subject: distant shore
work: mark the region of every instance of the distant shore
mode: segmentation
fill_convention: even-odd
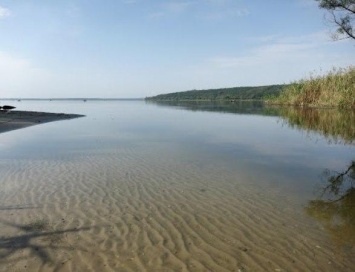
[[[145,98],[146,101],[163,102],[189,102],[200,102],[204,101],[215,102],[263,101],[267,104],[271,105],[288,106],[308,107],[317,108],[355,108],[355,89],[354,85],[355,79],[355,66],[351,66],[344,68],[336,68],[323,75],[316,76],[312,75],[308,78],[304,79],[288,84],[251,87],[240,87],[200,90],[194,90],[179,92],[163,94]]]
[[[222,101],[230,101],[235,102],[233,101],[248,100],[246,101],[255,100],[264,100],[269,97],[279,95],[283,89],[286,85],[269,85],[265,86],[243,87],[222,88],[216,89],[197,90],[193,90],[181,92],[169,93],[145,98],[146,101]]]
[[[55,121],[66,120],[75,118],[84,117],[84,115],[71,114],[57,113],[37,112],[27,111],[12,111],[8,112],[0,111],[0,133],[2,133],[17,129],[19,129],[39,124],[51,122]]]

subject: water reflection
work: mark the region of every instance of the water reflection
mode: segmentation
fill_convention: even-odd
[[[240,101],[232,102],[228,101],[224,102],[210,101],[209,102],[203,101],[146,101],[147,104],[154,104],[163,107],[171,107],[176,109],[180,109],[194,111],[220,112],[224,113],[245,114],[263,115],[270,116],[278,116],[278,109],[270,107],[265,107],[263,101]]]
[[[289,127],[308,132],[315,132],[321,134],[330,143],[350,145],[355,144],[355,110],[322,109],[286,107],[272,107],[265,105],[261,102],[237,102],[233,103],[203,102],[154,102],[159,106],[195,111],[200,111],[219,112],[237,114],[249,114],[269,116],[277,116]],[[323,183],[319,193],[315,199],[308,201],[305,211],[308,215],[320,222],[325,230],[327,231],[334,242],[340,246],[351,247],[355,246],[355,159],[350,162],[341,173],[329,170],[325,171],[322,175]]]
[[[321,134],[331,143],[355,144],[355,110],[322,109],[293,107],[281,107],[264,105],[262,101],[247,101],[225,102],[218,102],[212,101],[208,102],[188,101],[179,101],[175,102],[167,101],[149,101],[148,103],[153,103],[159,106],[195,111],[201,111],[218,112],[238,114],[248,114],[270,116],[279,116],[289,127],[312,132],[316,132]]]
[[[325,178],[325,183],[317,199],[309,201],[307,206],[305,208],[306,213],[320,222],[324,228],[329,234],[334,242],[338,245],[350,247],[355,246],[355,161],[354,159],[346,169],[339,173],[327,170],[323,173],[323,178]]]
[[[298,108],[288,107],[286,108],[280,108],[279,113],[282,118],[286,121],[289,126],[308,131],[315,131],[321,134],[327,138],[329,142],[336,143],[355,144],[355,110],[322,109]]]

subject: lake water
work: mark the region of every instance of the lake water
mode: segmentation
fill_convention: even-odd
[[[354,112],[339,112],[331,110],[306,111],[266,108],[257,103],[218,104],[208,103],[147,103],[143,101],[28,101],[10,102],[20,110],[83,114],[83,118],[47,123],[0,134],[0,271],[112,271],[355,271],[354,180]]]

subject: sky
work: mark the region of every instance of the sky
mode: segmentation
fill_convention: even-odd
[[[255,86],[287,83],[307,77],[311,74],[321,74],[335,67],[346,67],[355,64],[355,42],[351,40],[333,41],[331,37],[332,26],[325,18],[325,10],[319,9],[315,0],[122,0],[0,0],[0,98],[141,98],[158,94],[196,89],[219,88],[241,86]]]

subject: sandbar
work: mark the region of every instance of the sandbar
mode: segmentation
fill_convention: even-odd
[[[40,112],[28,111],[9,111],[11,112],[0,111],[0,133],[2,133],[17,129],[25,128],[26,127],[55,121],[66,120],[75,118],[84,117],[84,115],[73,114],[55,113]]]

